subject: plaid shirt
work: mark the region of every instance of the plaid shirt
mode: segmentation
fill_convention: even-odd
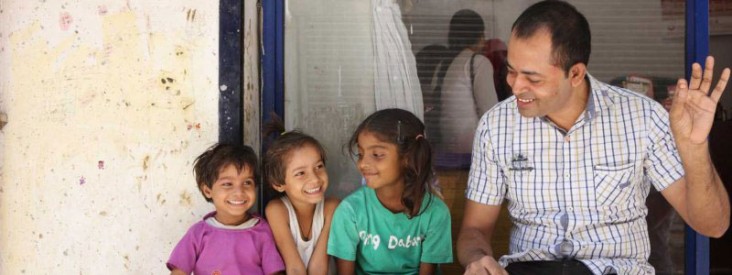
[[[596,274],[616,272],[620,274],[653,274],[653,269],[647,262],[650,252],[645,203],[651,184],[658,190],[663,190],[685,175],[669,126],[668,113],[662,106],[651,99],[632,91],[605,84],[588,75],[591,90],[586,108],[569,131],[564,131],[544,117],[528,118],[520,116],[514,98],[501,102],[483,116],[476,131],[472,161],[466,197],[473,201],[490,205],[500,205],[505,197],[514,226],[511,234],[509,255],[501,257],[499,263],[504,266],[518,261],[540,261],[572,258],[582,261]]]

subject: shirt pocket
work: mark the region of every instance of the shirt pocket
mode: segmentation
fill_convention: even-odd
[[[524,208],[531,209],[535,209],[542,205],[542,201],[548,198],[555,198],[556,196],[555,188],[546,188],[552,184],[535,180],[536,176],[535,171],[527,169],[525,170],[512,170],[509,174],[509,181],[507,193],[508,199],[517,202]]]
[[[617,166],[610,166],[598,165],[594,166],[594,178],[597,204],[600,206],[607,206],[627,201],[631,198],[633,186],[631,180],[633,176],[635,163],[630,163]]]

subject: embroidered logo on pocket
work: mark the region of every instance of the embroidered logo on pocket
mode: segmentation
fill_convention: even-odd
[[[523,155],[522,153],[518,153],[513,156],[511,162],[511,166],[508,170],[515,171],[531,171],[535,168],[530,166],[528,158]]]

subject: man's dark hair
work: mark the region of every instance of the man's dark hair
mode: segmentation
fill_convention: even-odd
[[[553,58],[556,65],[560,67],[567,73],[572,66],[578,63],[588,65],[591,48],[591,35],[588,20],[572,5],[564,1],[550,0],[546,0],[535,4],[526,9],[513,24],[512,29],[513,36],[517,38],[529,38],[539,31],[544,30],[548,31],[551,37],[552,43]]]

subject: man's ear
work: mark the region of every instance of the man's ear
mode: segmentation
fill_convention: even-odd
[[[570,82],[573,87],[577,87],[581,85],[582,85],[583,82],[586,75],[587,71],[586,65],[582,63],[577,63],[571,67],[570,68],[568,73],[569,79],[570,77]]]

